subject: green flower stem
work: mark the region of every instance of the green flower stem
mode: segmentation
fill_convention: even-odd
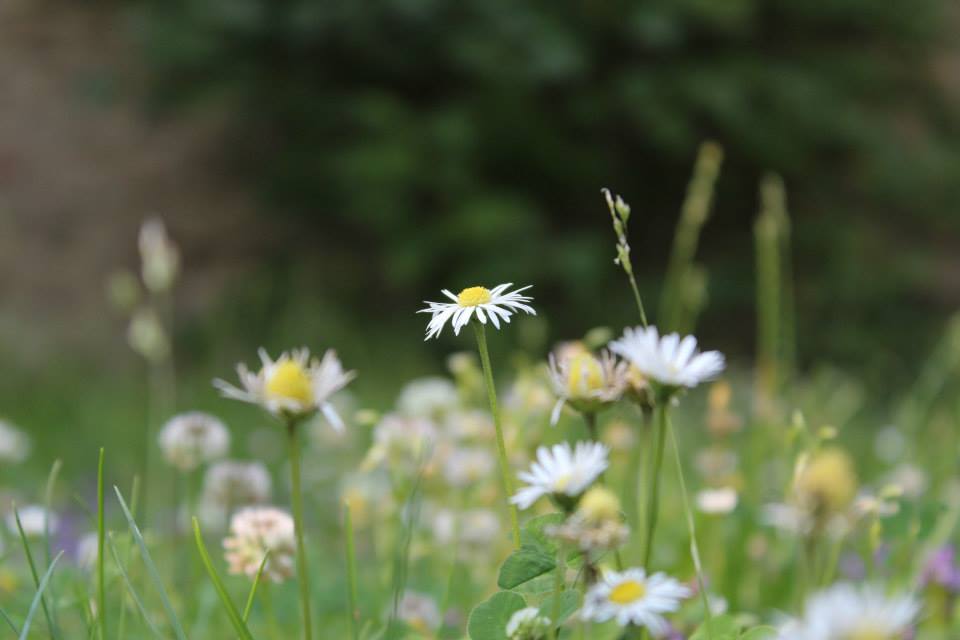
[[[303,536],[303,506],[301,484],[300,455],[300,446],[295,419],[287,422],[291,471],[291,482],[292,492],[291,499],[293,516],[295,525],[297,570],[303,627],[302,637],[306,640],[312,640],[312,633],[309,580],[308,566]]]
[[[348,501],[344,501],[344,510],[345,548],[348,576],[348,596],[349,606],[348,617],[351,636],[354,640],[358,638],[359,613],[358,604],[356,553],[354,539],[354,532],[350,505]]]
[[[98,608],[97,615],[98,621],[99,639],[104,640],[107,636],[107,611],[105,583],[105,560],[104,556],[105,540],[104,495],[104,465],[105,451],[102,446],[99,451],[97,482],[97,578]]]
[[[641,322],[644,328],[648,328],[648,323],[643,303],[635,279],[631,265],[630,269],[625,269],[641,319]]]
[[[674,454],[675,461],[690,540],[690,548],[696,572],[699,590],[703,601],[705,620],[708,640],[712,640],[712,618],[705,584],[696,533],[694,519],[690,504],[678,445],[675,433],[669,418],[669,408],[667,404],[662,408],[663,420],[666,424],[666,429],[669,434]]]
[[[511,520],[515,548],[520,548],[520,533],[518,517],[516,506],[509,502],[514,492],[503,434],[502,424],[497,401],[496,393],[485,333],[485,324],[475,321],[471,323],[475,333],[484,374],[490,407],[495,426],[498,456],[504,492]]]
[[[659,508],[660,486],[660,480],[668,421],[666,402],[660,402],[657,407],[658,417],[657,423],[652,434],[652,443],[651,456],[649,463],[647,484],[648,490],[645,521],[647,526],[643,559],[643,567],[649,571],[649,566],[654,544],[654,537],[657,525]]]
[[[557,622],[560,616],[560,607],[561,595],[564,589],[566,566],[564,545],[560,544],[557,551],[557,566],[555,575],[553,608],[551,614],[551,626],[554,640],[558,640],[560,635],[560,628]]]

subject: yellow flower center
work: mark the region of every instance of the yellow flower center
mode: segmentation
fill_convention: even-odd
[[[644,597],[646,593],[646,588],[643,583],[633,580],[629,580],[621,583],[612,589],[609,596],[609,600],[617,604],[624,605],[629,604]]]
[[[559,493],[564,492],[570,483],[572,479],[572,473],[566,473],[557,477],[554,482],[553,485],[554,492]]]
[[[570,357],[567,390],[570,395],[574,396],[601,389],[604,384],[604,379],[602,365],[591,353],[578,353]]]
[[[313,403],[314,395],[310,379],[304,367],[294,360],[287,359],[276,363],[266,382],[265,390],[271,397],[293,400],[298,402],[302,405],[309,405]]]
[[[850,635],[848,636],[847,640],[891,640],[891,637],[877,629],[871,628],[857,629]]]
[[[483,304],[489,303],[492,299],[490,291],[484,287],[480,286],[474,286],[462,290],[458,296],[458,304],[463,307],[476,306]]]

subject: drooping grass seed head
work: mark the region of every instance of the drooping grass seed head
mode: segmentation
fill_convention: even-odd
[[[528,304],[533,298],[520,294],[531,287],[527,286],[511,291],[506,291],[513,283],[505,283],[491,289],[481,286],[474,286],[466,288],[456,295],[446,289],[442,291],[451,302],[435,302],[425,301],[428,306],[417,313],[431,313],[426,332],[426,340],[439,336],[448,321],[452,324],[455,335],[472,320],[485,324],[489,323],[499,330],[501,321],[509,324],[512,315],[520,311],[536,316],[535,310]]]

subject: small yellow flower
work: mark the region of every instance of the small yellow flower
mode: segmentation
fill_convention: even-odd
[[[852,501],[856,494],[857,481],[852,460],[844,450],[837,448],[827,448],[817,453],[804,465],[800,468],[796,478],[795,489],[800,502],[819,516],[825,516],[843,511]]]
[[[579,503],[578,512],[585,520],[592,522],[619,521],[621,516],[621,503],[615,494],[604,486],[595,486],[586,492]]]

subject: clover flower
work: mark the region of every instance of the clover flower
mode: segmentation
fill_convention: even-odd
[[[264,568],[263,575],[274,582],[280,582],[294,575],[294,559],[296,547],[294,522],[290,515],[284,511],[273,507],[250,507],[239,511],[232,516],[230,526],[230,535],[222,541],[230,574],[244,574],[251,578],[256,576],[265,556],[269,552],[269,558]]]
[[[533,298],[519,294],[532,286],[532,284],[510,292],[506,291],[513,283],[506,283],[496,286],[491,290],[481,286],[476,286],[463,289],[457,296],[445,289],[441,292],[453,302],[436,302],[424,301],[429,306],[417,312],[431,314],[426,333],[425,341],[438,336],[447,322],[451,321],[455,335],[474,318],[485,325],[489,321],[495,328],[500,329],[500,322],[509,323],[512,315],[520,310],[531,315],[536,315],[535,310],[527,304]]]
[[[213,382],[225,397],[259,405],[272,414],[287,420],[296,420],[307,416],[319,410],[333,427],[339,431],[343,429],[343,422],[330,402],[331,396],[346,386],[357,375],[352,371],[345,371],[335,352],[328,349],[321,360],[310,357],[309,349],[304,348],[281,354],[274,362],[263,348],[258,351],[262,368],[256,373],[252,373],[243,362],[237,366],[237,372],[243,389],[219,379]]]
[[[508,640],[541,640],[547,637],[550,630],[551,622],[549,618],[541,614],[540,610],[535,607],[526,607],[513,613],[505,628],[505,632]]]
[[[223,422],[214,416],[203,412],[195,411],[176,415],[165,424],[158,436],[160,446],[167,461],[183,472],[189,472],[198,468],[201,464],[221,458],[228,452],[230,443],[230,434]]]
[[[218,462],[210,466],[205,473],[202,492],[203,502],[224,508],[227,512],[238,507],[265,503],[270,499],[272,485],[269,473],[263,463],[228,460]]]

